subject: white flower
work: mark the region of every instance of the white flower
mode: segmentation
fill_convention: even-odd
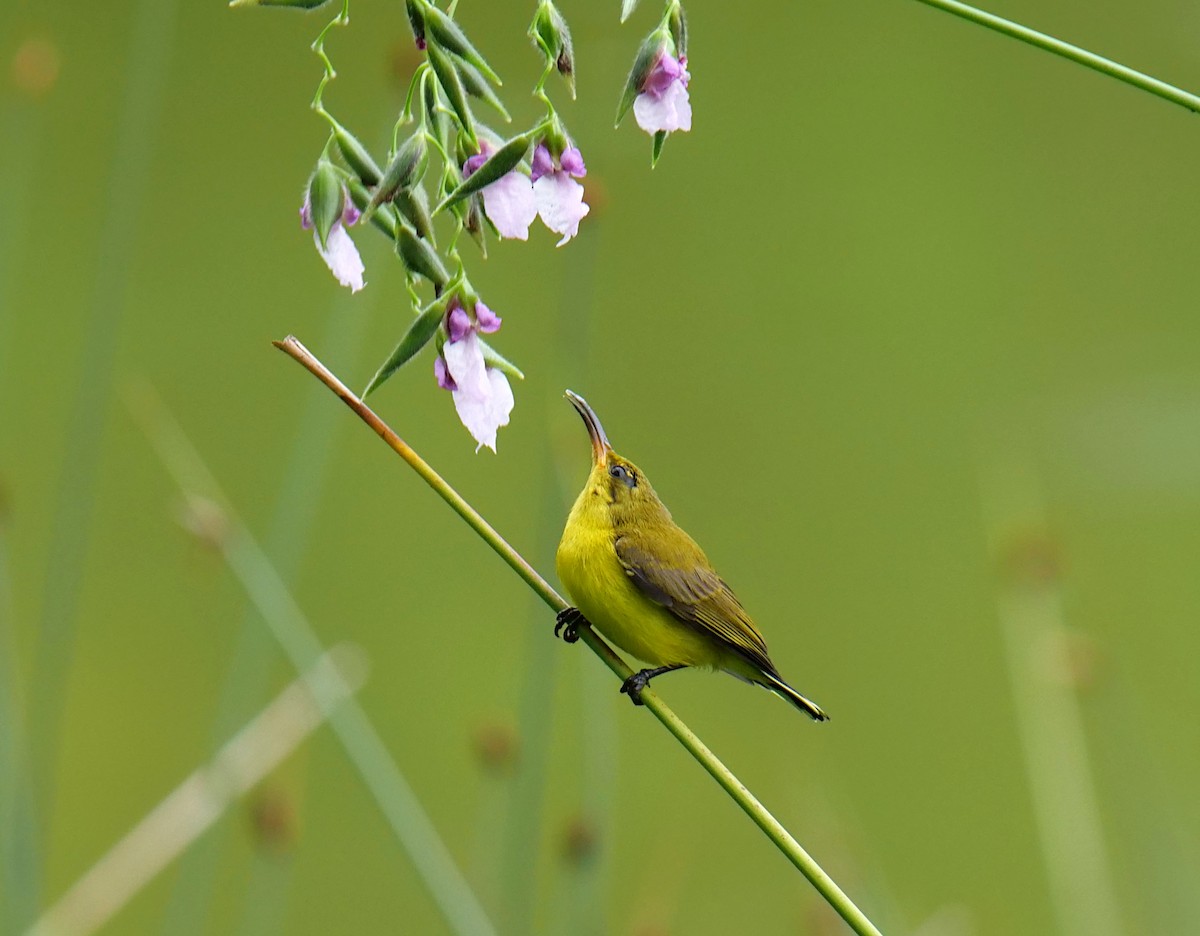
[[[355,293],[365,286],[364,277],[365,268],[355,244],[344,228],[357,222],[360,213],[347,195],[343,194],[344,206],[341,215],[334,223],[323,247],[317,230],[313,231],[314,242],[319,254],[340,284],[348,287]],[[307,196],[301,210],[302,228],[313,229],[310,201]]]
[[[514,405],[513,393],[505,375],[498,370],[486,366],[477,333],[471,328],[461,340],[446,342],[442,352],[446,371],[453,382],[452,395],[459,418],[478,443],[476,451],[484,445],[496,452],[496,438],[498,429],[507,425]]]
[[[659,132],[690,131],[692,114],[687,86],[691,77],[685,67],[685,60],[677,60],[664,48],[644,81],[634,104],[635,117],[639,127],[651,134]]]

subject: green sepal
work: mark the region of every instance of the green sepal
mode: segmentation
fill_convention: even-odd
[[[633,104],[641,90],[669,36],[659,29],[647,36],[638,51],[628,77],[617,109],[615,126],[618,126]]]
[[[688,34],[686,17],[682,5],[677,2],[670,8],[668,15],[668,27],[675,46],[674,54],[676,58],[685,58],[687,54],[687,48]]]
[[[531,146],[533,136],[528,133],[513,138],[502,145],[471,175],[463,181],[440,202],[434,211],[435,215],[449,206],[472,194],[480,191],[488,185],[498,180],[518,166]]]
[[[428,198],[423,187],[417,187],[399,190],[393,200],[393,205],[399,213],[414,229],[418,236],[435,244],[434,231],[428,203]]]
[[[420,238],[414,230],[405,223],[401,222],[398,227],[396,239],[396,251],[408,271],[412,274],[422,276],[440,289],[449,281],[449,277],[441,260],[427,240]]]
[[[420,128],[402,144],[389,164],[373,195],[367,210],[368,214],[372,213],[383,203],[392,200],[399,190],[412,187],[420,181],[428,164],[428,154],[424,128]]]
[[[362,394],[364,398],[369,395],[422,350],[437,333],[445,313],[446,305],[445,299],[438,299],[418,315],[392,352],[373,377]]]
[[[383,206],[368,218],[371,223],[394,240],[397,234],[397,221],[389,206]],[[371,194],[359,180],[351,178],[346,181],[352,202],[363,212],[370,202]]]
[[[637,7],[639,0],[622,0],[622,8],[620,20],[623,24],[627,20]]]
[[[505,122],[511,122],[511,116],[500,99],[490,85],[481,74],[470,62],[461,59],[455,62],[461,80],[467,94],[483,101],[491,106],[501,115]]]
[[[322,248],[327,247],[327,240],[332,227],[339,221],[344,208],[345,195],[341,180],[335,167],[326,160],[322,158],[310,179],[308,187],[308,197],[312,222]]]
[[[406,11],[414,37],[415,41],[420,48],[425,42],[425,20],[418,0],[405,0]]]
[[[471,139],[475,141],[474,125],[473,118],[466,100],[465,91],[457,69],[450,57],[437,46],[430,43],[426,50],[429,61],[447,98],[461,125]]]
[[[426,123],[444,150],[449,145],[449,121],[440,106],[440,99],[438,90],[439,84],[435,79],[437,75],[431,76],[427,70],[421,81],[422,104]]]
[[[503,82],[467,38],[465,34],[454,20],[434,5],[423,2],[423,10],[428,37],[433,39],[437,45],[455,54],[473,65],[497,86],[502,86]]]
[[[480,337],[478,342],[483,354],[484,360],[486,365],[501,371],[510,376],[520,380],[526,379],[524,373],[513,363],[501,355],[485,341]]]
[[[652,168],[655,167],[659,159],[666,139],[668,135],[667,131],[659,130],[654,133],[652,148]]]
[[[257,6],[272,7],[287,7],[308,10],[313,10],[325,5],[330,0],[229,0],[228,6],[232,8]]]
[[[382,176],[382,172],[367,149],[339,123],[329,117],[334,138],[341,156],[348,166],[365,186],[372,187],[378,184]]]

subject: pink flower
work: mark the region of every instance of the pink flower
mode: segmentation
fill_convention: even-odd
[[[483,188],[481,193],[483,198],[485,211],[501,237],[526,240],[528,236],[528,229],[537,215],[537,208],[530,180],[521,173],[515,170],[507,173],[499,179]],[[469,157],[464,166],[464,177],[469,177],[494,153],[495,147],[488,141],[480,140],[480,154]]]
[[[343,208],[340,218],[335,221],[323,247],[318,234],[314,229],[314,242],[319,253],[339,283],[350,288],[353,293],[361,290],[365,284],[363,277],[365,269],[357,248],[345,229],[358,221],[360,213],[347,194],[343,190]],[[307,193],[300,214],[303,229],[313,229],[313,223],[310,202]]]
[[[549,229],[563,235],[557,246],[562,246],[577,234],[579,223],[591,210],[583,200],[584,188],[576,179],[586,176],[586,167],[580,151],[574,147],[566,148],[559,158],[557,168],[550,152],[544,144],[539,144],[534,151],[531,176],[538,214]]]
[[[661,131],[671,132],[679,130],[691,131],[691,108],[687,87],[691,76],[686,70],[686,58],[676,60],[665,47],[660,50],[658,58],[643,82],[639,93],[634,103],[635,118],[642,129],[651,134]]]
[[[496,438],[498,429],[508,424],[514,398],[506,376],[500,371],[486,365],[478,332],[490,333],[500,328],[501,320],[483,302],[475,301],[475,323],[456,300],[446,319],[447,341],[434,364],[435,376],[440,387],[451,392],[459,418],[478,443],[476,451],[485,445],[496,452]]]

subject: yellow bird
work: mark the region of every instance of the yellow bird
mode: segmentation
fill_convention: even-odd
[[[784,682],[770,658],[763,638],[733,592],[715,572],[701,548],[674,521],[641,470],[613,450],[594,411],[583,398],[567,390],[566,395],[584,420],[592,442],[593,468],[570,513],[556,556],[556,572],[576,606],[559,613],[555,631],[570,643],[578,639],[577,626],[584,619],[620,649],[654,666],[631,675],[620,689],[639,705],[641,692],[652,678],[675,669],[691,666],[720,670],[774,692],[819,722],[828,719],[824,711]]]

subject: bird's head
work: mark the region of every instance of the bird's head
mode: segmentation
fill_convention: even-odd
[[[588,431],[592,445],[592,466],[585,492],[598,499],[600,504],[607,507],[615,522],[633,521],[665,509],[645,476],[632,462],[616,453],[609,442],[602,426],[594,411],[582,397],[568,390],[566,396],[581,416]]]

